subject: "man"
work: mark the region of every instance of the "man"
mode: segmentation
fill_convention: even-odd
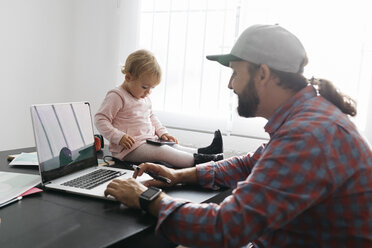
[[[176,170],[149,163],[140,165],[140,170],[134,173],[134,178],[147,170],[172,179],[172,184],[182,183],[199,184],[208,188],[229,187],[234,188],[232,195],[228,197],[220,204],[196,204],[169,197],[164,193],[156,194],[152,188],[148,190],[146,186],[165,187],[165,183],[155,180],[149,181],[145,186],[131,179],[126,181],[115,181],[108,186],[105,194],[113,196],[130,207],[139,208],[140,206],[158,218],[156,230],[174,242],[188,246],[239,247],[246,245],[257,247],[372,247],[372,154],[371,150],[347,115],[354,116],[356,113],[354,101],[337,91],[329,81],[312,79],[308,82],[302,75],[303,69],[307,62],[307,56],[301,43],[294,35],[277,25],[254,25],[243,32],[232,49],[231,54],[206,57],[232,68],[233,72],[228,87],[238,95],[239,101],[238,111],[241,116],[250,117],[260,116],[268,120],[264,130],[271,136],[269,142],[261,146],[252,154],[198,165],[194,168]],[[153,196],[154,200],[144,200],[143,194]]]

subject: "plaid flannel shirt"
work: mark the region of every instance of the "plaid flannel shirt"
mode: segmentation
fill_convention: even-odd
[[[212,162],[197,166],[198,182],[205,187],[216,189],[220,187],[234,188],[233,193],[218,205],[213,203],[196,204],[179,199],[163,198],[161,205],[156,231],[176,243],[196,247],[242,247],[250,242],[259,247],[372,247],[372,151],[348,117],[332,104],[317,94],[313,86],[307,86],[278,109],[265,126],[265,130],[270,136],[268,143],[261,146],[254,153],[217,162]]]

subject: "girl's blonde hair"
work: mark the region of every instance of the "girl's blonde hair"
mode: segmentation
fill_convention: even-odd
[[[126,60],[125,65],[121,66],[121,71],[124,75],[125,74],[129,73],[134,79],[138,79],[141,75],[148,73],[150,73],[155,76],[158,77],[159,81],[161,80],[161,69],[154,55],[150,52],[146,50],[142,49],[143,50],[138,50],[132,53],[128,56]]]

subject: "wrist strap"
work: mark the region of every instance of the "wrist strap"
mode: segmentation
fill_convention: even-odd
[[[148,201],[140,197],[139,198],[140,208],[146,212],[148,212],[148,209],[150,201]]]

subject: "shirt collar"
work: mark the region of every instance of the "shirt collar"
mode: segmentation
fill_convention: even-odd
[[[314,97],[317,95],[314,87],[309,85],[304,88],[297,93],[288,100],[274,112],[273,116],[271,117],[265,126],[265,130],[270,136],[278,130],[282,125],[288,117],[291,112],[298,106],[309,99]]]

